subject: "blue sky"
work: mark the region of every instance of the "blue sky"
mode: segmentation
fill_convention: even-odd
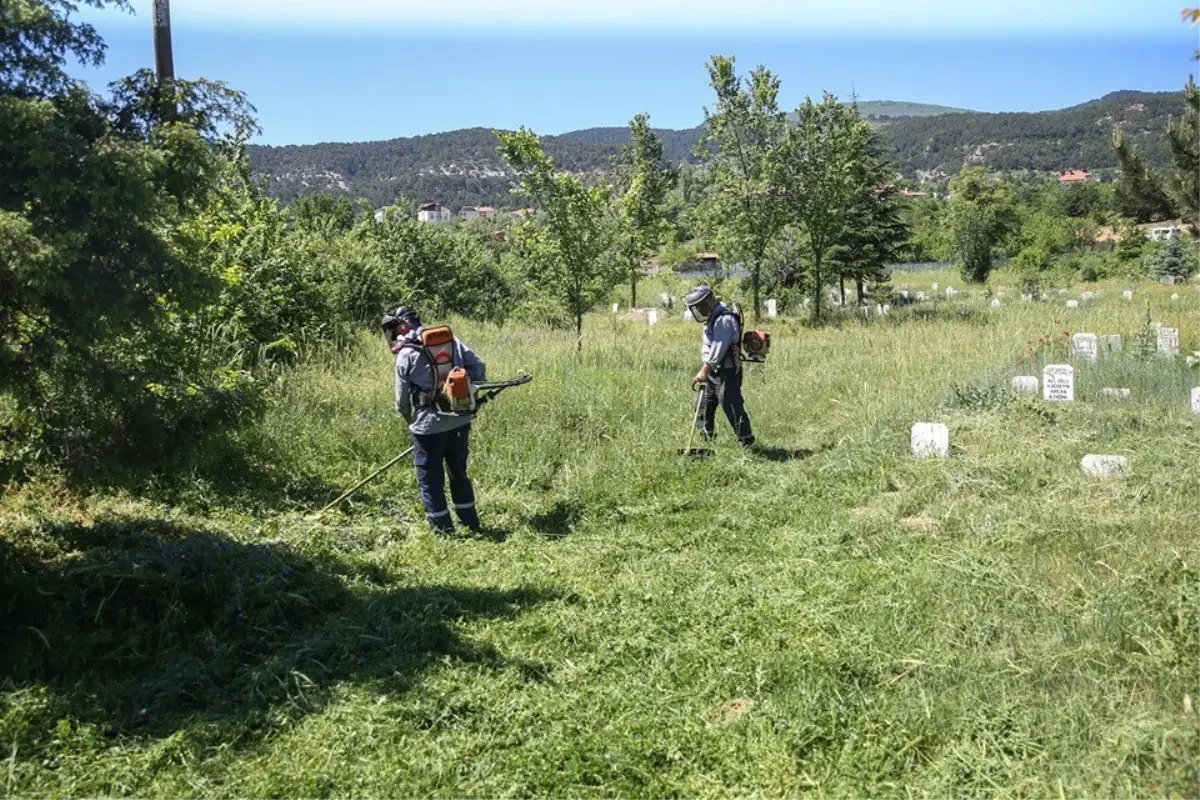
[[[781,76],[786,107],[824,89],[847,96],[853,87],[861,98],[929,102],[988,111],[1050,109],[1076,104],[1118,89],[1176,90],[1196,68],[1197,31],[1180,23],[1180,0],[1144,0],[1120,3],[1097,0],[1010,0],[1002,5],[931,0],[900,4],[871,0],[842,0],[836,3],[789,0],[616,0],[574,3],[571,12],[552,0],[426,0],[173,0],[172,11],[177,75],[218,79],[246,92],[258,109],[264,144],[385,139],[476,126],[511,128],[526,124],[541,133],[623,124],[634,114],[646,110],[656,126],[677,128],[697,125],[710,95],[703,64],[712,53],[734,54],[744,69],[763,62]],[[154,63],[148,0],[135,0],[136,15],[89,12],[110,47],[106,66],[78,74],[97,85]]]

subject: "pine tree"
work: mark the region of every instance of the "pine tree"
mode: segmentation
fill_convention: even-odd
[[[1149,265],[1153,273],[1160,278],[1169,278],[1179,281],[1185,280],[1194,272],[1194,255],[1185,252],[1181,235],[1171,236],[1166,246],[1151,255]]]

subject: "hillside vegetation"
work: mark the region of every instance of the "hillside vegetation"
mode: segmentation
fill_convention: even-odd
[[[1177,92],[1116,92],[1090,103],[1052,112],[991,114],[909,103],[859,102],[860,113],[881,125],[882,140],[891,148],[898,171],[906,177],[954,175],[965,164],[977,164],[999,170],[1111,169],[1118,166],[1112,143],[1113,126],[1122,125],[1135,142],[1144,147],[1149,164],[1162,166],[1170,160],[1161,136],[1170,115],[1182,113],[1182,102]],[[479,128],[376,142],[248,148],[255,174],[265,178],[272,194],[288,202],[307,192],[330,191],[365,198],[376,208],[404,197],[417,201],[437,200],[455,209],[463,205],[520,206],[521,200],[510,195],[512,179],[497,156],[495,136],[487,129]],[[543,138],[544,147],[561,168],[579,173],[608,173],[629,139],[628,127],[593,128]],[[693,162],[701,128],[682,130],[656,129],[664,144],[664,157],[672,163]]]
[[[1197,795],[1198,621],[1195,444],[1200,428],[1187,400],[1197,376],[1178,359],[1141,358],[1135,342],[1146,317],[1180,327],[1185,351],[1198,347],[1196,289],[1133,284],[1136,302],[1121,301],[1122,282],[1081,286],[1104,296],[1068,313],[1062,301],[1023,303],[1008,291],[994,310],[980,292],[866,321],[856,314],[819,331],[779,318],[770,363],[750,369],[746,393],[762,449],[742,452],[722,426],[713,459],[683,461],[699,326],[601,314],[587,317],[590,347],[577,357],[570,334],[453,322],[499,378],[527,370],[536,378],[488,407],[475,425],[473,467],[490,540],[445,540],[427,533],[410,463],[402,463],[320,520],[307,515],[407,445],[392,407],[392,359],[377,337],[283,376],[264,420],[242,436],[254,453],[241,472],[164,476],[153,484],[83,492],[51,479],[11,490],[0,503],[0,583],[6,598],[0,701],[6,796],[188,796],[1189,797]],[[1009,378],[1068,360],[1065,332],[1124,333],[1125,351],[1079,370],[1075,404],[1011,396]],[[950,459],[918,462],[909,455],[909,426],[925,419],[950,425]],[[1087,478],[1078,461],[1091,452],[1127,455],[1131,471],[1115,481]],[[912,291],[959,283],[952,273],[894,276]],[[1132,403],[1101,398],[1102,386],[1131,387]],[[1052,340],[1029,355],[1028,341]]]

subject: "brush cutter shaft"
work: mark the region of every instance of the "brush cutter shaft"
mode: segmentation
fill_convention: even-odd
[[[349,489],[336,499],[323,507],[319,513],[323,513],[341,502],[367,483],[374,479],[413,451],[414,447],[410,447],[396,456],[370,475]]]

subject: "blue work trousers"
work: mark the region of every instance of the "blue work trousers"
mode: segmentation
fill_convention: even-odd
[[[453,527],[445,495],[446,474],[449,474],[451,500],[458,519],[464,525],[473,529],[478,528],[480,523],[475,504],[475,494],[467,472],[468,463],[470,424],[456,429],[434,434],[412,434],[415,464],[422,502],[430,525],[438,531],[452,531]]]
[[[743,372],[734,366],[716,370],[706,382],[698,399],[700,413],[697,420],[697,426],[708,440],[715,436],[715,426],[716,408],[720,404],[739,441],[744,445],[754,444],[750,418],[745,409],[742,387]]]

